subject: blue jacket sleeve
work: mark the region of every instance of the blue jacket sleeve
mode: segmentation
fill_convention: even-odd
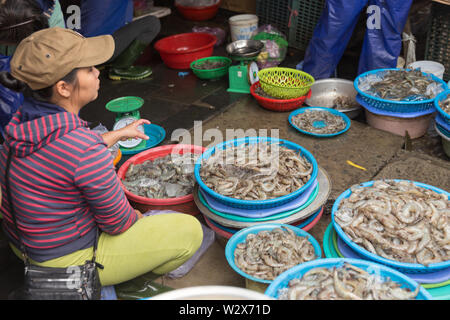
[[[0,85],[0,132],[4,138],[4,129],[11,119],[13,114],[16,112],[19,107],[23,102],[23,95]],[[10,71],[10,61],[11,57],[5,56],[0,56],[0,71]]]

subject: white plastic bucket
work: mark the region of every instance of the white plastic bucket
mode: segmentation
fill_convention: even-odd
[[[252,33],[257,29],[258,25],[258,16],[251,14],[239,14],[241,15],[236,15],[229,18],[229,22],[230,28],[231,38],[233,42],[239,40],[246,40],[250,39]]]
[[[408,65],[408,68],[415,69],[420,68],[421,71],[427,73],[431,73],[442,80],[445,70],[445,66],[440,63],[434,61],[422,60],[420,61],[416,61]]]

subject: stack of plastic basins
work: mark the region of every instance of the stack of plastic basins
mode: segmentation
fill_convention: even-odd
[[[319,220],[322,215],[324,205],[328,197],[331,187],[326,171],[319,167],[313,155],[306,149],[289,141],[267,137],[247,137],[223,142],[205,151],[197,162],[194,173],[198,185],[194,191],[194,199],[209,226],[215,231],[220,243],[224,245],[234,233],[244,228],[270,222],[294,225],[306,231],[312,228]],[[310,179],[299,189],[287,195],[272,199],[264,200],[241,200],[219,194],[207,186],[200,176],[202,162],[210,157],[217,151],[243,144],[255,144],[261,142],[276,143],[283,147],[295,150],[307,159],[313,167]]]
[[[441,103],[446,100],[448,100],[447,104],[450,105],[450,91],[444,91],[435,98],[434,105],[437,111],[435,122],[435,128],[437,132],[442,138],[442,143],[444,151],[450,159],[450,115],[448,112],[449,109],[444,110],[441,106]]]
[[[340,203],[346,198],[350,197],[352,193],[351,187],[338,196],[332,208],[332,221],[327,228],[324,235],[322,245],[325,258],[339,258],[360,259],[377,263],[384,265],[399,271],[410,278],[416,281],[430,293],[434,300],[450,300],[450,260],[437,263],[432,263],[426,266],[421,264],[401,262],[385,258],[370,252],[352,240],[343,230],[335,218],[336,212],[339,208]],[[432,190],[438,193],[443,194],[449,198],[450,193],[441,189],[423,183],[412,181],[417,186],[423,188]],[[374,181],[368,181],[357,186],[364,188],[373,186]],[[397,179],[393,181],[402,181]]]
[[[369,125],[377,129],[390,132],[402,136],[406,136],[406,132],[411,139],[422,137],[426,133],[435,112],[434,99],[435,98],[417,101],[395,101],[378,98],[361,90],[361,83],[369,77],[376,75],[381,76],[387,71],[392,70],[403,70],[396,68],[390,69],[380,69],[369,71],[358,76],[354,82],[354,86],[358,93],[356,97],[357,102],[365,109],[366,119]],[[441,90],[447,90],[448,87],[446,83],[432,74],[422,73],[441,85]]]

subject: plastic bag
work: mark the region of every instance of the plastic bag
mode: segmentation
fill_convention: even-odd
[[[260,53],[257,58],[257,63],[259,68],[262,69],[272,67],[276,67],[285,59],[289,43],[286,39],[286,36],[271,25],[263,25],[255,30],[251,35],[251,39],[255,40],[259,40],[264,43],[264,47]]]
[[[125,282],[118,284],[114,286],[116,297],[121,300],[135,300],[148,298],[173,290],[173,288],[164,285],[156,282],[155,280],[161,276],[150,272],[149,272],[140,276]]]
[[[217,41],[214,46],[217,47],[221,45],[224,41],[225,39],[226,33],[223,29],[216,27],[217,28],[207,27],[202,27],[194,26],[192,29],[193,32],[199,32],[211,34],[217,37]]]
[[[113,158],[114,159],[116,158],[120,147],[121,146],[117,143],[115,144],[109,148],[107,149],[110,151]],[[100,123],[99,125],[92,129],[92,131],[95,131],[99,133],[100,135],[104,133],[109,132],[107,128],[103,125]]]
[[[193,256],[182,265],[176,269],[172,271],[167,274],[168,277],[173,279],[182,277],[188,273],[195,265],[215,240],[215,234],[213,230],[202,224],[201,225],[203,232],[203,240],[201,245],[199,249],[195,252]],[[162,214],[173,213],[175,212],[172,210],[150,210],[143,214],[143,216],[149,216]]]
[[[405,46],[407,51],[407,53],[405,61],[405,65],[407,66],[411,63],[415,62],[416,60],[416,40],[413,34],[408,34],[404,32],[402,34],[403,38],[402,42],[405,42]]]

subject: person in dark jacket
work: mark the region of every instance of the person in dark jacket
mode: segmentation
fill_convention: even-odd
[[[78,117],[80,109],[97,98],[100,83],[98,70],[93,66],[106,62],[114,53],[114,40],[110,35],[87,38],[71,30],[54,27],[35,32],[20,43],[11,60],[11,72],[0,72],[0,83],[9,88],[24,93],[24,102],[6,127],[6,140],[0,152],[0,183],[3,196],[0,211],[3,216],[3,229],[14,252],[21,258],[19,249],[22,240],[32,264],[49,267],[65,267],[83,264],[92,257],[96,231],[100,229],[96,261],[105,267],[99,271],[101,284],[105,286],[117,284],[151,271],[157,274],[163,274],[174,270],[190,258],[201,245],[203,234],[199,220],[189,215],[175,213],[145,217],[138,211],[132,208],[125,195],[114,168],[111,155],[107,148],[121,139],[132,138],[148,138],[136,127],[150,121],[142,119],[120,130],[109,132],[107,136],[101,136],[87,127],[87,123]],[[9,171],[5,171],[8,156],[12,159]],[[18,233],[12,219],[12,213],[17,219]],[[5,189],[5,179],[9,179],[10,190]],[[12,203],[4,195],[10,191]]]

